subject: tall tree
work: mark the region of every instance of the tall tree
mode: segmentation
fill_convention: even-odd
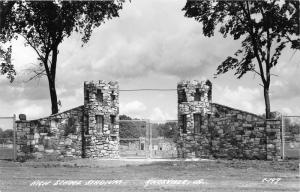
[[[236,51],[233,56],[230,56],[218,66],[216,75],[222,74],[234,69],[236,70],[235,74],[239,79],[248,72],[253,72],[259,75],[262,83],[264,93],[266,118],[270,118],[270,102],[269,93],[271,78],[271,69],[277,65],[280,56],[283,50],[288,46],[293,49],[300,50],[299,27],[299,1],[290,0],[280,1],[275,0],[259,1],[231,1],[227,0],[217,1],[210,1],[204,0],[202,1],[188,0],[183,10],[186,17],[190,17],[202,23],[203,27],[203,34],[209,37],[213,36],[216,27],[219,27],[219,32],[226,38],[228,35],[233,36],[234,40],[241,39],[241,48]]]
[[[1,11],[1,36],[2,42],[9,42],[13,37],[17,38],[21,35],[26,41],[26,45],[32,47],[37,54],[39,63],[38,68],[34,70],[35,74],[31,79],[45,75],[47,76],[49,86],[52,109],[52,114],[58,113],[58,104],[55,81],[56,79],[57,59],[59,52],[58,48],[64,39],[68,37],[74,32],[78,32],[83,35],[82,39],[83,43],[88,42],[94,28],[99,26],[107,20],[119,16],[118,12],[122,7],[124,0],[112,0],[110,1],[26,1],[16,1],[12,7],[5,3],[0,4],[0,10],[6,10],[5,12]],[[3,66],[12,66],[10,62],[3,62]],[[7,70],[3,72],[8,74]]]

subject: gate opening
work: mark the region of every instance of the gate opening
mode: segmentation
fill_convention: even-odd
[[[119,132],[120,140],[119,145],[120,143],[119,149],[120,157],[123,158],[149,158],[149,153],[150,155],[149,148],[150,143],[149,130],[149,120],[119,120]]]
[[[178,129],[177,120],[172,121],[160,122],[155,122],[148,120],[119,120],[120,141],[120,145],[119,150],[121,158],[149,158],[153,159],[162,158],[177,158],[176,141]]]
[[[170,159],[177,158],[177,150],[176,141],[178,134],[178,127],[177,120],[168,120],[170,121],[160,122],[151,122],[150,126],[151,130],[151,135],[150,139],[151,147],[150,145],[151,151],[150,149],[151,155],[150,153],[151,158],[156,159],[161,158],[166,159]]]

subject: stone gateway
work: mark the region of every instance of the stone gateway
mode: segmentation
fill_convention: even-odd
[[[212,157],[219,158],[260,159],[277,160],[281,158],[280,152],[281,142],[281,119],[265,119],[257,115],[215,103],[212,103],[212,83],[208,80],[206,81],[185,81],[179,82],[177,86],[178,104],[178,132],[176,144],[178,158],[191,158],[195,157],[204,158],[208,158]],[[23,160],[32,158],[37,159],[57,160],[68,158],[107,158],[112,159],[119,158],[119,86],[117,82],[100,80],[96,82],[84,82],[84,105],[47,117],[35,120],[27,120],[25,115],[20,116],[20,120],[16,122],[17,126],[16,136],[17,152],[17,160]]]

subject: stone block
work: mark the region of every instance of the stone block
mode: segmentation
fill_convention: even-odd
[[[275,145],[273,144],[267,144],[267,148],[270,149],[274,149],[275,147]]]
[[[34,135],[34,139],[39,139],[40,137],[39,133],[35,133]]]
[[[246,117],[246,121],[248,121],[248,122],[252,120],[252,116],[251,115],[247,115]]]
[[[26,121],[26,115],[24,114],[19,114],[19,120],[22,121]]]
[[[72,140],[70,138],[66,138],[68,139],[65,139],[64,145],[66,145],[67,146],[72,144]]]
[[[46,149],[45,152],[48,153],[53,153],[55,151],[52,149]]]
[[[39,159],[43,158],[43,154],[39,152],[35,152],[34,154],[33,152],[33,157],[37,159]]]
[[[249,124],[245,123],[244,122],[243,127],[247,128],[252,127],[252,124]]]

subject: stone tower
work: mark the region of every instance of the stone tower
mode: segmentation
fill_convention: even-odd
[[[119,158],[119,127],[118,123],[119,115],[119,89],[118,82],[114,82],[112,81],[108,82],[101,80],[96,82],[84,82],[84,125],[84,129],[82,130],[83,138],[83,142],[82,142],[84,157],[93,158]]]
[[[211,111],[210,108],[212,88],[211,82],[209,80],[205,81],[185,81],[179,82],[177,86],[178,102],[178,113],[179,135],[177,142],[177,149],[179,158],[193,157],[203,157],[209,155],[209,142],[207,139],[207,134],[209,133],[208,126],[208,121],[209,115]]]

